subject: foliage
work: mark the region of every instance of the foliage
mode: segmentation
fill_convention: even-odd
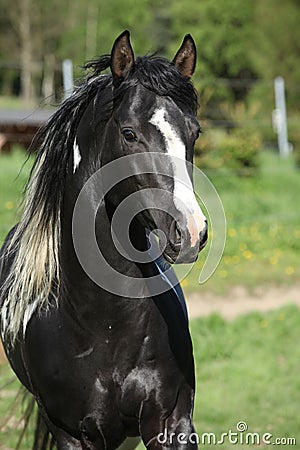
[[[300,40],[298,23],[300,15],[299,3],[294,0],[263,0],[244,1],[238,0],[203,0],[196,2],[189,0],[180,1],[170,0],[163,2],[159,0],[110,0],[70,1],[18,0],[11,2],[0,0],[0,6],[2,11],[0,33],[0,59],[16,64],[22,56],[24,45],[21,27],[29,10],[29,61],[40,64],[52,54],[57,62],[65,58],[72,58],[76,66],[82,64],[85,60],[110,51],[113,40],[124,28],[132,30],[133,43],[137,53],[146,53],[160,48],[171,58],[185,33],[192,33],[198,45],[198,56],[200,79],[196,79],[203,89],[215,79],[220,78],[249,81],[258,78],[270,79],[279,74],[286,78],[287,84],[291,86],[298,83],[300,72],[298,61]],[[233,83],[219,91],[220,98],[242,99],[246,97],[249,87]],[[32,70],[36,72],[36,66]]]
[[[237,128],[228,133],[222,133],[216,143],[210,138],[206,138],[202,141],[201,137],[195,147],[195,152],[196,164],[203,169],[229,169],[242,176],[247,176],[256,174],[259,168],[259,155],[262,144],[258,133],[245,128]]]
[[[251,77],[253,72],[252,67],[252,62],[247,51],[253,32],[254,2],[242,2],[239,0],[228,0],[221,2],[217,0],[203,0],[200,2],[194,2],[190,0],[183,2],[173,1],[170,8],[170,14],[172,18],[172,27],[177,40],[180,38],[184,27],[195,36],[196,41],[200,43],[198,53],[201,77],[224,78],[235,78],[241,76]]]
[[[297,86],[299,85],[300,75],[299,57],[300,53],[300,29],[298,25],[300,18],[300,6],[298,0],[287,0],[283,2],[280,0],[266,0],[256,2],[255,15],[256,33],[253,37],[253,49],[252,47],[253,60],[257,72],[263,79],[273,79],[279,75],[283,76],[286,82],[288,92],[296,92]],[[288,100],[290,107],[294,108],[298,106],[299,102],[299,92],[295,95],[288,95]],[[293,32],[288,31],[293,29]]]

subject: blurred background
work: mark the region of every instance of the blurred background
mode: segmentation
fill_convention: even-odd
[[[196,71],[193,81],[199,94],[199,117],[203,132],[196,144],[195,161],[216,187],[224,206],[227,222],[227,241],[223,257],[215,274],[202,286],[197,281],[209,248],[204,250],[188,276],[181,282],[187,296],[192,321],[191,328],[194,342],[198,384],[195,415],[197,431],[221,433],[235,428],[237,421],[246,420],[250,431],[269,432],[279,438],[298,437],[299,443],[299,358],[300,298],[299,260],[300,222],[299,194],[300,186],[300,0],[150,0],[64,0],[0,0],[0,243],[18,218],[21,192],[30,170],[32,158],[23,166],[32,136],[67,93],[68,83],[84,77],[82,66],[85,61],[110,52],[114,39],[125,29],[129,29],[135,54],[158,52],[172,59],[186,32],[192,34],[197,44],[198,58]],[[0,397],[0,450],[12,448],[16,441],[16,430],[23,425],[15,418],[3,422],[16,389],[16,383],[8,384],[12,377],[4,359],[0,370]],[[70,61],[73,69],[64,77],[63,66],[70,67]],[[225,443],[222,448],[233,448]]]

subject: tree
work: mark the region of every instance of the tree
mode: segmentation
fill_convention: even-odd
[[[289,101],[290,107],[299,109],[299,104],[300,94],[299,90],[300,82],[300,67],[299,63],[300,53],[300,6],[299,1],[295,0],[266,0],[262,1],[256,0],[255,14],[256,32],[253,41],[252,53],[256,71],[262,79],[272,80],[278,75],[282,76],[285,80],[289,96]]]
[[[191,33],[196,41],[198,58],[197,68],[194,80],[202,101],[205,105],[205,116],[216,119],[224,119],[224,112],[220,109],[221,102],[228,102],[243,101],[246,97],[251,86],[251,81],[257,77],[250,50],[253,33],[254,8],[255,4],[251,1],[229,0],[203,0],[195,2],[191,0],[180,2],[172,0],[170,10],[172,29],[172,37],[171,54],[175,51],[175,41],[180,40],[185,33]]]

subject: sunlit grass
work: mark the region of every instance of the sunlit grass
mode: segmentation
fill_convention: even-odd
[[[4,154],[0,155],[0,244],[1,246],[6,235],[10,229],[16,222],[18,219],[20,211],[20,205],[22,197],[22,192],[28,177],[31,165],[31,161],[29,161],[24,165],[27,158],[26,153],[21,149],[16,148],[11,154]]]
[[[280,159],[277,154],[267,153],[261,153],[262,165],[260,172],[257,176],[249,178],[241,178],[229,172],[207,174],[218,191],[224,207],[227,223],[227,239],[223,257],[216,272],[201,288],[220,293],[235,285],[240,284],[253,288],[261,284],[271,283],[282,284],[290,284],[300,279],[298,259],[300,250],[300,210],[297,204],[297,196],[300,191],[300,177],[292,159]],[[192,290],[199,288],[198,278],[208,251],[207,247],[199,256],[198,260],[185,281],[185,289]],[[201,187],[197,186],[197,191],[201,193]]]

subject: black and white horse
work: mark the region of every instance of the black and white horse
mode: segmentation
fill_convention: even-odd
[[[195,385],[193,356],[184,298],[169,263],[195,261],[207,238],[207,223],[194,196],[191,168],[194,144],[200,130],[196,117],[197,96],[190,80],[195,68],[196,52],[193,39],[187,35],[172,62],[156,56],[135,57],[126,31],[116,39],[111,53],[87,65],[93,72],[58,109],[38,136],[40,146],[25,193],[24,210],[20,221],[9,233],[0,253],[1,336],[10,364],[22,383],[33,395],[38,405],[39,413],[47,428],[43,445],[36,442],[36,448],[46,448],[46,442],[54,442],[59,450],[76,449],[111,450],[118,448],[129,437],[141,437],[147,448],[196,448],[196,443],[183,444],[173,438],[172,443],[162,443],[158,436],[176,436],[183,433],[187,436],[194,432],[192,417]],[[142,206],[132,218],[128,231],[132,248],[145,255],[154,247],[153,230],[165,238],[164,245],[158,244],[164,255],[142,261],[134,261],[117,250],[110,226],[117,208],[130,196],[142,192]],[[119,161],[120,178],[99,202],[97,190],[99,179],[89,183],[94,174],[106,167],[111,168],[99,182],[114,176],[115,161]],[[120,277],[110,279],[94,254],[94,242],[89,241],[89,214],[91,210],[97,245],[106,262]],[[84,187],[85,206],[81,212],[81,226],[74,225],[74,208]],[[83,258],[100,279],[98,284],[81,262]],[[83,243],[79,256],[74,244],[75,238]],[[161,200],[156,209],[157,191]],[[101,73],[110,67],[110,73]]]

